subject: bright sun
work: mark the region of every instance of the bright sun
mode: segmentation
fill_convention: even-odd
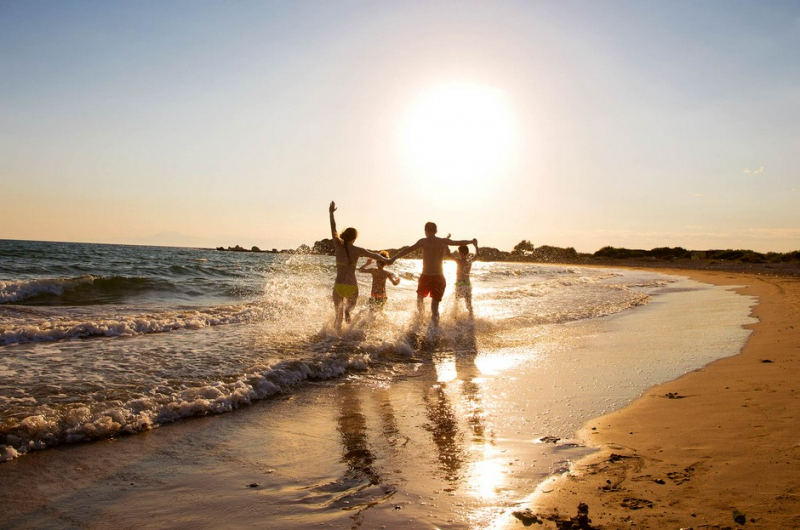
[[[445,186],[467,186],[493,178],[510,164],[515,140],[514,121],[503,92],[495,88],[469,83],[453,83],[438,86],[422,94],[411,107],[404,125],[403,134],[404,147],[414,172],[429,183],[435,182]]]

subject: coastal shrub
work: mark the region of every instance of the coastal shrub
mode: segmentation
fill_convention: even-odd
[[[611,258],[616,257],[616,248],[609,246],[605,246],[598,250],[593,254],[594,257],[603,258]]]
[[[530,253],[531,259],[535,261],[549,262],[570,261],[577,259],[579,254],[577,252],[573,247],[563,248],[546,245],[542,245]]]
[[[712,257],[715,259],[729,261],[735,261],[740,259],[744,256],[744,251],[738,250],[733,250],[729,249],[724,251],[720,250],[716,251],[713,251]]]
[[[753,251],[744,251],[742,256],[739,261],[746,263],[764,263],[765,259],[764,255]]]
[[[687,258],[691,257],[691,253],[684,248],[680,247],[668,248],[670,247],[659,247],[651,250],[650,255],[659,259],[678,259]]]
[[[733,250],[730,249],[726,250],[718,250],[706,251],[709,259],[724,261],[731,261],[743,263],[764,263],[770,260],[768,257],[763,254],[750,250],[743,249]]]
[[[594,253],[594,257],[610,259],[632,259],[647,257],[647,251],[639,249],[616,248],[611,246],[606,246]]]
[[[504,261],[509,259],[510,253],[503,251],[493,247],[489,247],[481,246],[478,251],[478,256],[481,260],[486,261]]]
[[[535,248],[533,244],[532,244],[530,240],[523,240],[513,247],[512,254],[517,255],[526,255],[532,252]]]
[[[769,263],[781,263],[784,255],[780,253],[770,252],[768,252],[765,256],[766,261]]]

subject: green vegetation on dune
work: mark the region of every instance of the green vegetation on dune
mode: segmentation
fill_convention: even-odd
[[[773,263],[786,263],[800,261],[800,251],[794,251],[787,253],[778,253],[774,252],[762,253],[744,249],[732,250],[688,250],[681,247],[662,247],[649,250],[618,248],[606,246],[594,253],[592,257],[602,259],[647,259],[651,260],[700,259],[712,261],[762,264]]]
[[[486,246],[480,246],[478,256],[482,261],[514,261],[548,263],[580,263],[618,261],[674,262],[683,260],[704,261],[710,264],[720,263],[767,264],[796,263],[800,261],[800,250],[786,253],[769,252],[761,253],[746,249],[706,250],[688,250],[682,247],[659,247],[649,250],[620,248],[607,245],[592,254],[578,252],[572,247],[565,248],[547,245],[536,246],[529,240],[522,240],[509,252]],[[263,251],[256,247],[249,250],[239,246],[224,248],[218,246],[217,251],[262,252],[301,254],[333,255],[334,250],[332,240],[322,239],[311,246],[301,245],[298,249]],[[421,258],[421,250],[408,256],[412,258]],[[384,249],[394,254],[400,249]]]

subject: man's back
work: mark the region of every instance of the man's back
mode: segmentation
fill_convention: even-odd
[[[433,235],[429,235],[419,241],[423,251],[423,267],[422,274],[431,275],[443,275],[443,261],[445,253],[448,249],[448,240]]]

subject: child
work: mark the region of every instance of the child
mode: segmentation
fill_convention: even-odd
[[[477,259],[478,249],[477,240],[474,240],[475,252],[475,256],[470,256],[468,247],[465,245],[458,246],[459,257],[448,256],[450,260],[456,261],[457,268],[456,275],[456,299],[464,298],[470,317],[473,317],[472,296],[472,292],[470,278],[471,269],[473,262]]]
[[[363,273],[368,273],[372,275],[372,285],[370,301],[370,308],[381,310],[385,305],[387,300],[386,289],[386,279],[390,280],[394,286],[398,285],[400,281],[399,277],[388,271],[384,270],[387,261],[381,260],[376,261],[377,268],[368,268],[373,260],[369,258],[366,263],[357,270]],[[384,250],[377,253],[388,260],[389,256],[388,252]]]

